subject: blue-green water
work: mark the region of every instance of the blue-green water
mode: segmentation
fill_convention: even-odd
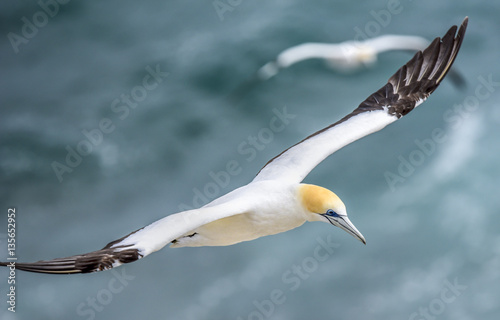
[[[58,5],[43,1],[2,1],[0,13],[0,177],[1,213],[0,226],[0,260],[7,259],[7,209],[16,207],[16,251],[19,261],[33,261],[90,252],[148,223],[186,207],[201,204],[250,181],[267,160],[304,137],[344,116],[381,85],[410,57],[404,53],[384,53],[374,67],[346,75],[333,73],[317,61],[303,62],[256,87],[235,104],[226,97],[262,65],[284,49],[303,42],[339,42],[359,37],[359,30],[372,36],[386,33],[413,34],[432,38],[440,35],[469,15],[469,28],[455,66],[467,79],[467,89],[457,90],[446,80],[427,102],[399,122],[336,153],[316,168],[305,180],[334,190],[345,202],[351,219],[367,239],[366,247],[343,232],[325,224],[311,223],[286,233],[228,247],[167,249],[111,272],[83,275],[57,276],[17,272],[16,277],[16,313],[8,311],[8,269],[0,269],[0,319],[458,319],[498,319],[500,312],[500,199],[500,111],[499,100],[500,5],[490,1],[274,1],[216,1],[191,1],[71,1]],[[277,131],[270,123],[277,112],[295,115]],[[260,145],[251,146],[249,137],[261,135]],[[75,150],[89,155],[74,157]]]

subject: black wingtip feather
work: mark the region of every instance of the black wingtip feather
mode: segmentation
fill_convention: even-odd
[[[44,260],[31,263],[16,263],[15,265],[17,270],[41,273],[63,274],[88,273],[102,271],[113,268],[113,264],[117,262],[121,264],[129,263],[137,260],[143,257],[137,249],[127,248],[131,246],[117,245],[126,238],[144,228],[140,228],[123,237],[110,242],[103,248],[99,250],[84,254],[50,260]],[[7,262],[0,262],[0,266],[7,266]]]
[[[31,263],[15,263],[15,268],[19,270],[38,273],[62,274],[89,273],[107,270],[113,268],[113,264],[117,262],[121,264],[133,262],[141,258],[142,256],[137,249],[125,249],[121,248],[104,248],[100,250],[80,255],[50,260],[44,260]],[[5,262],[0,262],[0,266],[6,266],[9,264]]]
[[[386,85],[366,99],[356,110],[341,121],[344,121],[353,116],[363,112],[374,110],[380,110],[383,106],[387,106],[389,114],[393,115],[399,118],[407,114],[414,109],[418,101],[426,99],[439,85],[441,81],[449,71],[461,46],[464,37],[468,22],[468,18],[466,17],[459,28],[453,25],[442,38],[436,38],[432,42],[425,50],[417,52],[412,58],[391,77]],[[386,90],[390,86],[393,90]]]

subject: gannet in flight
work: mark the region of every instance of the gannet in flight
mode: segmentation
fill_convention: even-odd
[[[270,160],[250,183],[227,194],[198,209],[176,213],[152,223],[106,245],[103,249],[88,253],[69,257],[31,263],[15,263],[17,269],[34,272],[62,274],[97,272],[135,261],[161,249],[168,244],[174,247],[223,246],[251,240],[293,229],[308,221],[327,222],[342,229],[365,244],[365,239],[348,218],[345,205],[336,194],[322,187],[301,183],[311,170],[331,154],[345,146],[363,137],[380,130],[408,113],[427,99],[442,81],[454,61],[462,43],[468,21],[466,16],[457,33],[457,26],[452,26],[442,39],[437,37],[423,52],[417,52],[414,57],[394,74],[383,87],[371,95],[352,112],[340,120],[314,133]]]
[[[413,53],[424,50],[430,43],[430,41],[420,36],[401,35],[384,35],[361,41],[347,41],[339,43],[305,43],[286,49],[277,56],[276,60],[267,63],[257,71],[257,77],[261,80],[266,80],[274,76],[282,69],[287,68],[301,61],[312,59],[323,59],[330,68],[343,72],[352,72],[364,66],[368,67],[376,63],[379,53],[390,51],[408,51]],[[457,72],[457,86],[462,84],[463,80]]]
[[[347,41],[339,43],[305,43],[286,49],[278,55],[275,61],[269,62],[259,69],[258,75],[262,80],[266,80],[277,74],[280,70],[302,61],[310,59],[323,59],[332,68],[340,71],[349,72],[364,66],[370,66],[376,62],[378,54],[386,51],[397,50],[411,51],[414,52],[425,49],[429,45],[429,41],[423,37],[402,35],[384,35],[362,41]]]

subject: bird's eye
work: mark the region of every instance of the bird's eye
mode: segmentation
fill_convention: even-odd
[[[334,211],[335,210],[330,209],[328,211],[327,209],[326,215],[336,217],[340,216]]]

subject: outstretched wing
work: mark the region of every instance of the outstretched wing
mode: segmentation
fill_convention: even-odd
[[[275,60],[267,63],[257,70],[257,72],[250,78],[236,87],[229,96],[229,100],[233,103],[239,103],[246,94],[260,83],[269,79],[278,74],[281,70],[301,61],[316,58],[335,60],[340,64],[344,61],[348,60],[353,52],[352,50],[345,50],[346,46],[343,44],[313,43],[305,43],[287,49],[280,53]]]
[[[425,38],[419,36],[403,35],[392,35],[388,34],[366,40],[361,43],[375,50],[378,54],[385,51],[398,50],[409,51],[413,53],[423,50],[430,44],[430,41]]]
[[[275,61],[268,62],[258,70],[254,78],[257,81],[264,81],[274,76],[282,69],[290,67],[292,65],[305,60],[318,58],[319,59],[326,59],[339,61],[339,63],[348,60],[354,51],[345,49],[347,46],[343,43],[338,44],[322,43],[304,43],[285,50],[279,54]]]
[[[245,210],[241,201],[232,201],[220,205],[181,212],[170,215],[108,244],[100,250],[84,254],[50,260],[31,263],[15,263],[16,269],[33,272],[60,274],[87,273],[107,270],[123,264],[132,262],[144,257],[162,248],[174,240],[207,223],[244,212]],[[0,266],[8,266],[7,262],[0,262]]]
[[[286,68],[294,64],[304,60],[312,59],[316,58],[333,59],[345,60],[348,53],[343,48],[343,44],[317,43],[304,43],[299,45],[289,48],[280,53],[277,58],[275,64],[280,68]]]
[[[438,86],[449,70],[456,57],[462,43],[469,19],[466,16],[457,34],[457,26],[451,27],[442,39],[438,37],[423,51],[417,52],[413,58],[396,72],[381,89],[371,95],[352,112],[339,121],[311,135],[269,161],[260,171],[253,181],[268,180],[284,180],[292,182],[301,182],[313,168],[334,152],[351,143],[363,137],[380,130],[408,113],[424,101]]]

